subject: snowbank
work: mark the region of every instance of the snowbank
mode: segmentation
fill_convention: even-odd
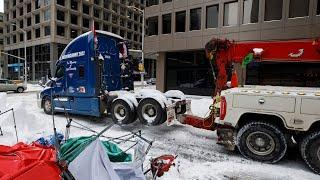
[[[49,135],[50,129],[50,124],[46,123],[35,115],[36,114],[29,113],[26,109],[27,105],[22,101],[22,102],[18,103],[11,107],[5,106],[8,109],[14,108],[14,115],[12,112],[12,111],[0,116],[0,125],[2,129],[4,136],[0,136],[0,142],[1,144],[12,145],[16,143],[16,137],[14,125],[14,121],[13,114],[15,118],[18,136],[19,141],[21,142],[29,143],[34,141],[41,137]]]
[[[5,93],[0,93],[0,110],[2,113],[5,109],[6,111],[7,98],[7,94]]]
[[[191,102],[191,108],[192,114],[196,116],[203,117],[203,118],[208,116],[210,112],[209,106],[210,108],[211,104],[212,106],[213,100],[209,98],[205,98],[201,99],[193,99]]]

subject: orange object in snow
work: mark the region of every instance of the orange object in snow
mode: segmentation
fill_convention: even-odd
[[[231,80],[231,88],[234,88],[239,86],[237,72],[236,74],[236,70],[233,70]]]

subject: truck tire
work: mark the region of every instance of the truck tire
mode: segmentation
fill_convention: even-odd
[[[42,104],[43,103],[42,105],[43,109],[46,114],[51,115],[52,113],[52,106],[51,108],[52,104],[51,99],[48,97],[44,97]]]
[[[252,122],[243,126],[239,131],[237,135],[237,146],[241,154],[246,158],[262,162],[269,163],[275,163],[279,161],[283,158],[286,153],[287,149],[287,144],[286,140],[285,135],[277,126],[270,124],[266,122]]]
[[[23,93],[24,92],[24,88],[22,87],[18,87],[16,91],[18,93]]]
[[[165,122],[166,118],[166,112],[159,103],[155,100],[151,98],[147,98],[140,101],[137,110],[137,112],[140,122],[145,125],[152,126],[156,126],[161,124]]]
[[[307,165],[308,165],[310,169],[314,171],[315,173],[320,174],[320,131],[316,131],[318,132],[311,133],[304,137],[300,146],[300,149],[302,157]]]
[[[126,101],[119,99],[117,100],[115,100],[112,104],[111,109],[110,113],[111,112],[112,119],[115,124],[128,124],[133,123],[136,119],[135,113],[134,111]]]

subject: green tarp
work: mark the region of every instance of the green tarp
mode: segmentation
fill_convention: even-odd
[[[63,160],[67,161],[69,163],[73,161],[87,146],[97,138],[96,136],[90,136],[88,137],[82,137],[72,138],[62,145],[60,149],[60,159]],[[106,150],[106,152],[111,162],[131,162],[132,158],[131,154],[128,154],[122,151],[117,145],[107,141],[102,141],[102,143]]]

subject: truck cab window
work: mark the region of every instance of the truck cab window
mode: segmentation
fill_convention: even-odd
[[[85,70],[83,65],[82,65],[80,66],[79,67],[79,78],[83,79],[85,76]]]
[[[59,66],[57,69],[56,74],[56,78],[60,78],[64,76],[65,70],[64,72],[64,67],[63,66]]]

